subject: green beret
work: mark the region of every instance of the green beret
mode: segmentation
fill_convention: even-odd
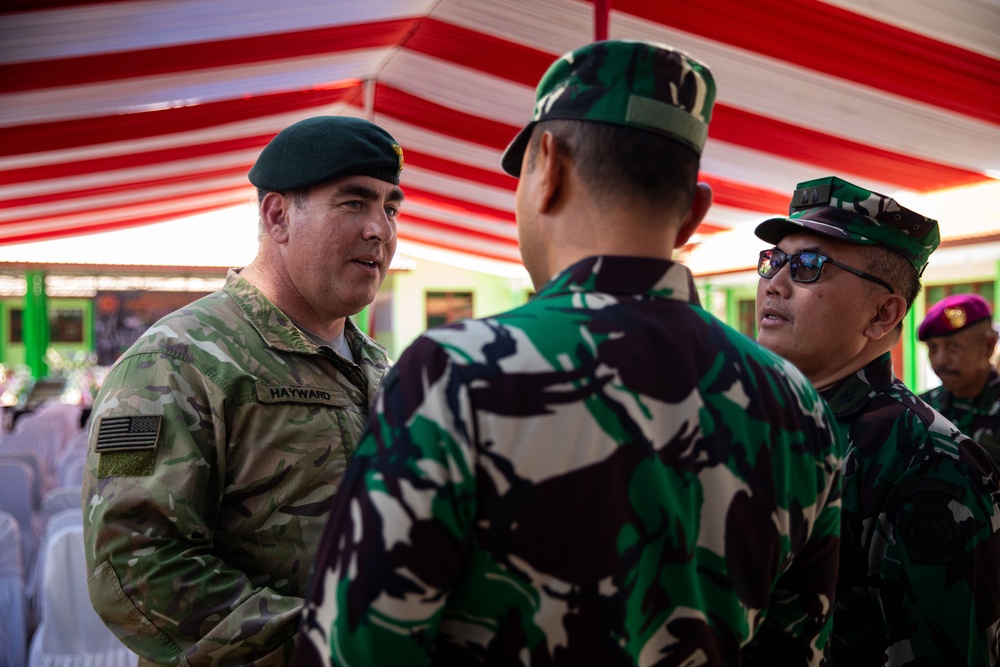
[[[893,198],[859,187],[834,176],[799,183],[793,195],[788,216],[768,219],[758,225],[755,230],[756,236],[769,243],[777,244],[785,235],[804,228],[820,234],[851,243],[881,245],[903,256],[922,274],[930,255],[940,244],[940,236],[937,221],[900,206]]]
[[[297,122],[278,133],[263,150],[247,176],[254,186],[270,192],[283,192],[307,188],[345,176],[368,176],[394,184],[399,184],[399,175],[403,165],[402,147],[383,129],[365,119],[343,116],[317,116]]]
[[[517,135],[506,149],[501,160],[502,170],[513,176],[519,176],[522,159],[534,125],[540,121],[558,119],[582,120],[609,123],[667,136],[701,154],[705,142],[716,91],[714,79],[708,67],[677,50],[657,43],[627,40],[597,41],[563,56],[553,63],[538,84],[532,121]]]

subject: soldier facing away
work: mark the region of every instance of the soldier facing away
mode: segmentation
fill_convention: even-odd
[[[333,508],[313,577],[296,662],[301,665],[562,665],[777,664],[820,665],[828,637],[838,551],[840,447],[831,416],[806,379],[789,364],[718,321],[700,307],[690,270],[671,261],[672,250],[690,237],[710,206],[712,192],[696,178],[716,90],[708,67],[669,47],[640,42],[596,42],[556,60],[538,85],[534,117],[507,148],[501,165],[518,180],[516,207],[521,255],[538,291],[529,303],[506,313],[429,330],[405,351],[388,377]]]
[[[997,469],[985,451],[894,377],[890,353],[901,335],[902,320],[920,290],[919,277],[940,240],[937,222],[900,206],[892,199],[831,176],[797,184],[788,216],[769,219],[757,226],[756,235],[776,247],[759,253],[757,301],[758,341],[798,365],[832,408],[847,440],[844,470],[840,568],[831,647],[834,664],[847,666],[996,666],[1000,626],[1000,489]]]
[[[224,288],[159,320],[115,363],[94,403],[87,472],[82,491],[91,602],[105,622],[140,658],[140,665],[197,665],[282,666],[291,660],[309,572],[333,495],[363,428],[365,417],[390,363],[383,348],[363,334],[349,319],[372,301],[387,272],[396,246],[396,217],[403,197],[398,185],[403,153],[391,136],[376,125],[356,118],[322,116],[303,120],[284,129],[264,149],[248,176],[258,190],[260,223],[258,255],[245,269],[229,271]]]

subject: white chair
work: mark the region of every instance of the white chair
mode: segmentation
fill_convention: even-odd
[[[39,564],[41,579],[40,606],[40,622],[30,642],[28,667],[134,667],[138,659],[104,624],[92,607],[87,586],[87,571],[84,551],[82,510],[79,523],[64,525],[51,533]]]
[[[81,508],[81,486],[61,486],[51,490],[43,497],[41,510],[43,522],[43,525],[47,524],[48,520],[56,514],[64,510]]]
[[[33,473],[33,481],[30,498],[29,498],[32,511],[39,511],[43,494],[42,487],[45,465],[39,453],[30,448],[13,446],[5,447],[0,443],[0,460],[11,460],[23,462],[30,467]]]
[[[61,448],[61,444],[56,433],[52,431],[40,431],[34,432],[28,431],[17,434],[8,434],[0,438],[0,455],[17,452],[21,454],[28,452],[34,452],[41,464],[41,489],[43,494],[50,489],[58,486],[57,479],[57,471]]]
[[[67,487],[74,487],[79,490],[82,486],[87,457],[87,451],[70,453],[64,459],[59,470],[59,481],[62,486]]]
[[[62,403],[59,399],[49,398],[29,414],[23,415],[15,424],[14,433],[18,434],[30,432],[51,430],[57,434],[61,450],[64,449],[71,439],[81,431],[80,421],[82,410],[81,406]]]
[[[12,458],[0,458],[0,510],[11,514],[17,521],[21,535],[22,563],[25,571],[26,581],[30,576],[38,545],[39,521],[33,501],[34,490],[36,483],[34,470],[24,461]]]
[[[53,536],[63,528],[83,525],[83,512],[78,501],[76,506],[53,513],[49,518],[39,541],[36,559],[36,563],[40,564],[45,560],[48,546]],[[43,583],[43,569],[40,565],[33,568],[27,580],[25,591],[29,629],[34,630],[41,621],[41,594]]]
[[[20,667],[25,664],[27,653],[27,611],[26,606],[20,528],[14,516],[5,512],[0,512],[0,667]]]

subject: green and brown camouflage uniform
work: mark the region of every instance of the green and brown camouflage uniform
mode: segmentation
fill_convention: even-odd
[[[949,419],[957,428],[980,444],[1000,466],[1000,375],[995,370],[991,370],[982,391],[977,396],[970,398],[956,397],[942,385],[934,388],[919,396],[925,401]]]
[[[347,320],[346,333],[356,364],[309,340],[258,290],[232,270],[223,289],[161,319],[121,357],[109,374],[94,405],[83,501],[90,592],[95,608],[112,630],[148,665],[285,665],[290,661],[310,567],[325,523],[329,504],[357,442],[377,388],[389,365],[385,352]]]
[[[847,437],[844,471],[842,550],[832,645],[835,664],[850,667],[873,665],[916,667],[926,665],[990,667],[997,664],[1000,638],[1000,474],[987,453],[893,377],[890,352],[821,393],[835,413]]]
[[[700,307],[690,271],[681,264],[651,258],[603,256],[585,259],[557,275],[528,304],[499,316],[432,329],[410,346],[386,379],[368,428],[337,496],[320,550],[296,658],[297,665],[735,665],[759,637],[788,664],[821,665],[829,633],[839,545],[841,447],[831,413],[808,381],[793,366],[715,319]]]

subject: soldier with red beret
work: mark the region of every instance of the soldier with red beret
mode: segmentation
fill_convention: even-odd
[[[950,420],[964,433],[976,440],[1000,465],[1000,377],[990,361],[998,340],[998,334],[992,323],[992,309],[988,301],[978,294],[956,294],[939,301],[929,311],[918,329],[918,339],[927,344],[931,366],[943,384],[924,393],[921,397]]]

